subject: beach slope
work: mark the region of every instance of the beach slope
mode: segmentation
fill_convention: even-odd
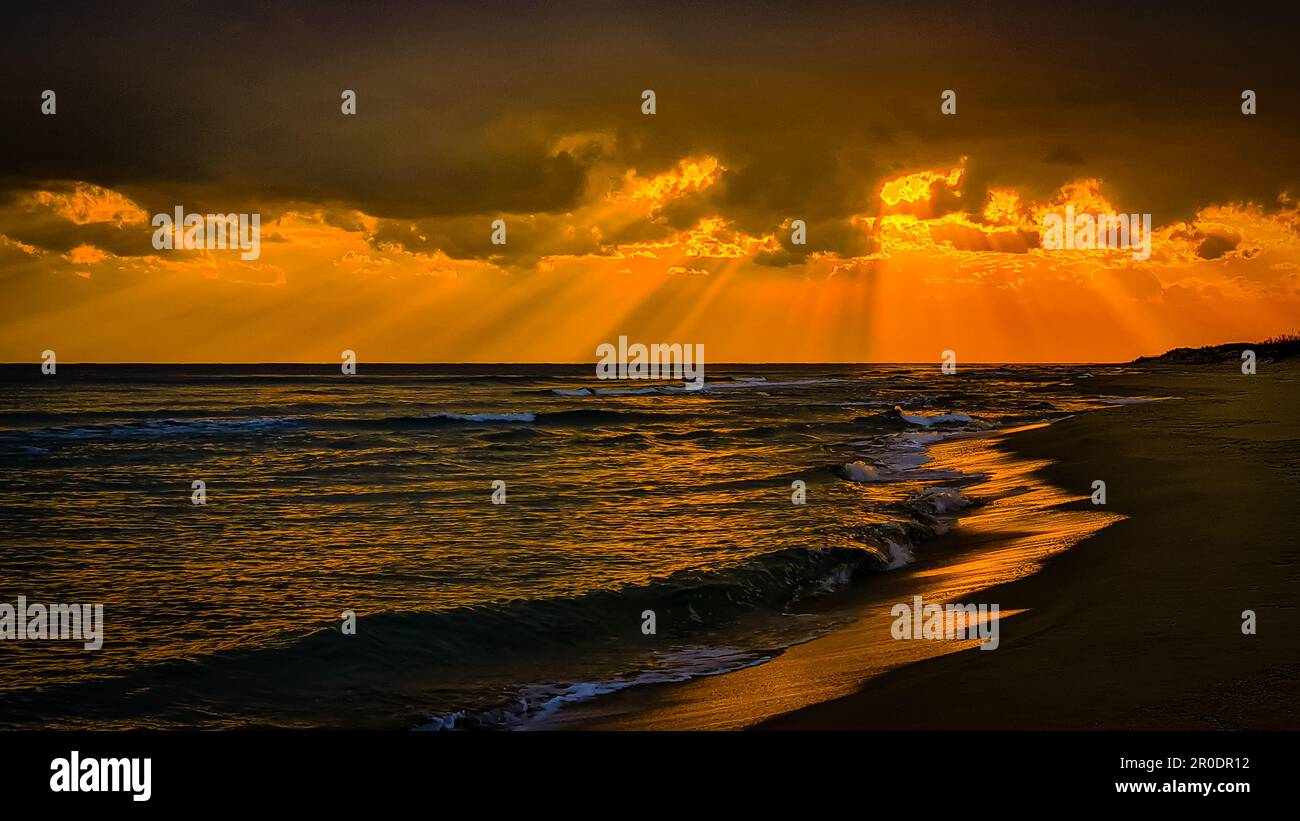
[[[991,653],[971,648],[899,667],[867,681],[854,693],[767,719],[758,728],[787,730],[1300,729],[1300,555],[1296,543],[1300,522],[1300,425],[1297,421],[1300,362],[1262,364],[1257,375],[1244,376],[1235,364],[1188,366],[1147,365],[1095,385],[1102,394],[1174,397],[1163,401],[1117,405],[1004,439],[996,445],[1027,459],[1048,461],[1039,471],[1047,481],[1084,498],[1098,479],[1106,482],[1106,510],[1124,517],[1053,558],[1037,573],[978,594],[977,599],[1017,613],[1002,620],[1000,646]],[[1243,610],[1257,618],[1256,634],[1243,634]],[[1094,507],[1086,498],[1069,506]]]

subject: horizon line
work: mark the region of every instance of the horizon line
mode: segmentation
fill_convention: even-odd
[[[158,367],[181,366],[218,366],[222,367],[293,366],[338,367],[340,362],[300,361],[219,362],[215,361],[157,362],[137,361],[89,361],[69,362],[59,361],[58,366],[147,366]],[[597,366],[598,360],[587,361],[506,361],[484,362],[471,361],[389,362],[359,362],[357,366],[480,366],[485,367],[508,366]],[[764,366],[869,365],[936,365],[941,360],[905,361],[901,360],[841,361],[739,361],[710,363],[706,367]],[[1132,364],[1135,360],[1031,360],[975,361],[964,363],[968,365],[1105,365]],[[42,363],[38,360],[21,362],[0,362],[0,367],[40,367]]]

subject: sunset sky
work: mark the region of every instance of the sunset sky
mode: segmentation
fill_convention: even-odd
[[[0,362],[35,362],[49,348],[64,362],[337,362],[344,348],[371,362],[584,362],[605,341],[704,343],[709,362],[936,361],[949,348],[963,361],[1119,361],[1179,346],[1257,339],[1300,328],[1300,70],[1294,27],[1258,25],[1236,7],[1092,3],[1064,14],[1052,4],[981,3],[961,13],[921,4],[535,4],[287,4],[136,4],[128,13],[69,6],[10,12],[0,50]],[[1041,216],[1074,203],[1077,209],[1152,214],[1153,256],[1138,262],[1126,251],[1047,251],[1038,246]],[[156,251],[150,217],[180,207],[195,213],[260,213],[262,256],[243,262],[236,250]],[[1242,89],[1258,93],[1258,115],[1241,114]],[[940,114],[942,90],[957,91],[957,115]],[[791,220],[807,222],[807,245],[791,245]],[[506,220],[508,244],[491,245],[492,220]],[[342,90],[357,91],[357,115],[340,113]],[[41,115],[42,90],[57,92],[57,114]],[[656,91],[657,114],[641,114],[642,90]]]

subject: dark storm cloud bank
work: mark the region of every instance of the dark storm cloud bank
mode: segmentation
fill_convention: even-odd
[[[589,5],[540,3],[466,4],[130,4],[115,8],[62,4],[12,12],[1,57],[0,183],[11,192],[55,180],[85,180],[131,192],[151,212],[181,201],[203,210],[230,211],[234,202],[328,203],[395,220],[444,220],[427,231],[385,226],[387,240],[415,247],[457,247],[455,225],[473,215],[562,214],[580,205],[596,163],[619,164],[647,175],[670,169],[684,156],[713,155],[728,169],[708,194],[665,208],[651,237],[712,211],[750,234],[770,233],[794,217],[806,219],[825,250],[859,253],[865,241],[846,219],[875,210],[874,187],[886,176],[969,157],[962,207],[979,210],[988,186],[1013,186],[1040,197],[1080,175],[1103,178],[1120,206],[1168,223],[1212,202],[1250,200],[1272,207],[1280,190],[1300,191],[1300,70],[1293,25],[1233,8],[1098,3],[1064,10],[1049,4],[916,5],[728,4]],[[557,139],[586,131],[612,135],[599,149],[556,149]],[[1242,88],[1258,91],[1259,115],[1245,118],[1238,110]],[[949,87],[959,92],[957,117],[939,115],[939,94]],[[358,116],[339,113],[341,90],[358,92]],[[58,92],[58,115],[40,115],[40,92]],[[641,116],[640,92],[657,91],[658,114]],[[105,237],[103,247],[130,254],[129,241]],[[72,238],[48,237],[49,248],[68,248]]]

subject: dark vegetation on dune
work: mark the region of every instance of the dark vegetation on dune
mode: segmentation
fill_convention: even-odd
[[[1300,356],[1300,334],[1293,333],[1268,338],[1256,343],[1240,342],[1194,348],[1182,347],[1173,349],[1157,356],[1140,357],[1134,360],[1134,364],[1212,364],[1240,360],[1242,350],[1253,350],[1258,361],[1276,361]]]

